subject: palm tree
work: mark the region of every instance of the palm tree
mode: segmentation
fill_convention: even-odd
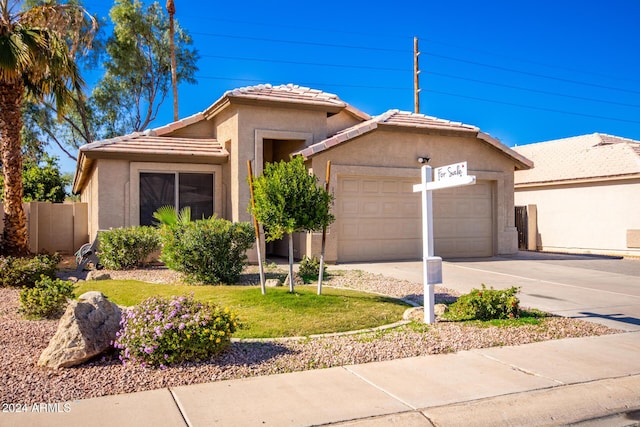
[[[178,100],[177,77],[177,70],[175,48],[175,28],[174,17],[176,10],[174,0],[167,0],[166,4],[166,8],[169,15],[169,27],[171,68],[173,96],[173,101],[174,121],[179,121],[178,108]]]
[[[97,23],[78,4],[57,4],[53,2],[19,11],[22,0],[0,0],[0,136],[4,185],[4,229],[3,233],[4,249],[7,254],[17,256],[28,255],[29,251],[25,212],[22,205],[23,190],[22,179],[22,160],[20,134],[22,123],[21,108],[26,95],[41,100],[51,97],[60,113],[71,102],[73,93],[83,85],[73,58],[77,49],[88,47]]]

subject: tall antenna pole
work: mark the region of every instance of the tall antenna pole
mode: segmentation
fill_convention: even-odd
[[[414,111],[416,114],[420,113],[420,99],[419,95],[420,91],[419,82],[419,76],[420,72],[419,65],[419,60],[418,58],[420,54],[418,44],[418,38],[414,36]]]

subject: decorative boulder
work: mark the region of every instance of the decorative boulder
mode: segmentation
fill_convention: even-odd
[[[100,292],[93,291],[82,294],[77,301],[72,301],[61,318],[56,332],[48,346],[43,352],[36,365],[57,369],[63,367],[70,367],[80,364],[110,348],[120,327],[121,310],[117,305],[110,301]]]
[[[283,286],[282,282],[277,278],[273,279],[266,279],[265,282],[265,287],[279,287]]]
[[[107,273],[103,273],[98,270],[92,270],[87,273],[86,278],[87,281],[94,280],[98,281],[99,280],[107,280],[111,279],[111,276]]]
[[[294,286],[303,285],[305,284],[304,281],[300,275],[296,272],[294,272],[293,276],[293,280]],[[288,274],[283,283],[284,286],[288,286],[289,284],[289,276]]]
[[[448,306],[445,304],[435,304],[434,307],[434,313],[436,317],[439,317],[448,312],[449,310]]]

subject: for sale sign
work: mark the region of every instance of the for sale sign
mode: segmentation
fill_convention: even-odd
[[[467,176],[467,162],[462,162],[437,168],[435,168],[434,173],[434,181],[441,181],[450,179],[463,178]]]

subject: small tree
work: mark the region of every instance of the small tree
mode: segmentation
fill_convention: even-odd
[[[249,210],[265,228],[265,237],[267,242],[283,238],[285,234],[289,234],[289,284],[290,292],[294,292],[293,275],[293,233],[318,231],[332,223],[335,218],[329,211],[333,199],[332,195],[322,188],[317,186],[317,177],[309,173],[304,163],[302,156],[292,157],[289,162],[285,161],[266,164],[263,174],[254,181],[254,188],[255,208]]]
[[[24,159],[22,176],[23,182],[23,202],[38,201],[46,201],[54,203],[63,203],[67,195],[65,187],[71,183],[72,177],[68,174],[61,174],[57,162],[57,158],[44,153],[41,161],[35,160],[28,158]],[[0,189],[2,189],[4,184],[4,179],[0,175]],[[2,197],[0,194],[0,201]]]

